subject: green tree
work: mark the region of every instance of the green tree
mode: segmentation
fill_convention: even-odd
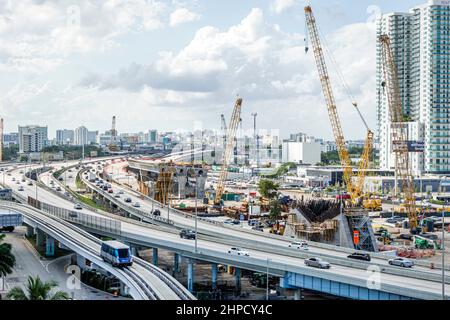
[[[261,179],[258,183],[258,190],[260,194],[264,197],[269,198],[274,198],[277,194],[278,188],[279,190],[279,185],[272,181],[273,180],[265,179]]]
[[[281,218],[281,214],[282,210],[281,211],[281,206],[280,202],[276,199],[272,199],[271,201],[270,199],[269,205],[270,209],[269,210],[269,218],[271,221],[275,221]]]
[[[7,297],[13,300],[69,300],[69,294],[63,291],[59,291],[53,292],[54,288],[58,286],[57,282],[53,281],[43,282],[37,275],[34,279],[31,275],[28,278],[28,283],[26,289],[26,293],[22,288],[18,287],[14,287],[8,292]]]
[[[0,235],[0,277],[4,277],[9,274],[12,273],[12,268],[14,267],[15,263],[15,258],[13,254],[12,253],[12,248],[11,244],[6,243],[2,243],[4,239],[5,235]]]

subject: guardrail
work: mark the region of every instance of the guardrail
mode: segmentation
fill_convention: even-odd
[[[61,219],[87,227],[106,232],[120,236],[121,232],[121,222],[116,220],[108,219],[102,217],[98,217],[93,215],[58,207],[47,203],[42,202],[31,197],[28,197],[28,204],[34,207],[50,214]]]
[[[153,221],[162,223],[170,225],[174,225],[174,222],[172,220],[157,216],[139,209],[129,206],[116,199],[115,197],[94,185],[92,182],[86,180],[81,173],[81,178],[83,182],[87,187],[101,195],[125,211],[135,215],[135,216],[149,220],[153,220]]]

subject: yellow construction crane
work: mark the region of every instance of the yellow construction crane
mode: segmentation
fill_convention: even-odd
[[[395,158],[395,169],[396,175],[402,180],[402,188],[404,195],[404,202],[402,205],[408,215],[411,231],[415,232],[418,225],[414,189],[414,183],[409,162],[408,139],[408,126],[403,113],[402,102],[400,94],[400,90],[398,80],[397,68],[391,47],[390,39],[388,35],[384,34],[378,37],[381,45],[382,67],[389,111],[391,125],[392,143],[394,148]]]
[[[220,173],[216,188],[214,204],[219,205],[221,201],[222,196],[224,192],[224,187],[225,181],[227,177],[228,171],[228,167],[233,151],[234,146],[234,142],[240,119],[241,111],[242,99],[237,97],[234,107],[233,111],[227,131],[226,146],[222,158],[222,164]]]
[[[359,165],[356,182],[352,182],[353,172],[351,162],[344,137],[335,101],[331,83],[326,64],[324,53],[321,45],[319,33],[311,6],[305,6],[306,23],[313,49],[315,59],[323,92],[326,102],[329,116],[339,156],[343,170],[343,179],[353,204],[358,204],[361,199],[366,170],[368,168],[370,156],[373,145],[373,133],[368,127],[359,110],[357,103],[353,101],[353,105],[364,123],[367,130],[367,134],[363,151]],[[306,46],[306,53],[308,47]]]

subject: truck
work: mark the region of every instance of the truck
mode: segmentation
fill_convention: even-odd
[[[88,180],[91,182],[95,182],[96,176],[94,173],[90,172],[88,174]]]
[[[0,213],[0,231],[3,231],[10,232],[14,231],[14,228],[22,224],[22,215],[17,213]]]

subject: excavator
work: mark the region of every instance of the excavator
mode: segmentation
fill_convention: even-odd
[[[338,113],[331,83],[326,64],[323,48],[321,44],[319,32],[311,6],[305,6],[306,23],[318,71],[323,93],[325,98],[330,121],[343,171],[343,178],[347,191],[351,198],[351,205],[356,206],[362,206],[364,201],[362,192],[367,168],[368,168],[373,145],[374,134],[369,128],[359,109],[358,104],[353,100],[352,104],[357,111],[367,130],[365,143],[359,164],[356,178],[353,172],[350,157],[347,148]],[[347,92],[352,99],[350,92],[342,76],[341,79],[342,83],[346,88]],[[308,41],[308,35],[305,39],[306,43],[305,48],[305,52],[309,52]]]

